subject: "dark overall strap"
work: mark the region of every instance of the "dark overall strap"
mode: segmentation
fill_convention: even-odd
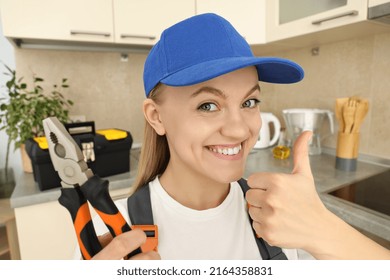
[[[128,198],[127,202],[129,215],[132,225],[154,225],[152,212],[151,205],[151,201],[149,188],[149,184],[148,184],[141,187],[133,194]]]
[[[133,194],[128,198],[127,202],[129,215],[132,225],[154,225],[151,205],[150,192],[149,188],[149,184],[148,184],[141,187]],[[255,238],[259,251],[261,255],[264,260],[285,260],[287,259],[285,255],[282,250],[278,247],[271,246],[264,241],[263,239],[259,238]],[[238,182],[241,187],[243,191],[244,196],[249,187],[244,179],[240,179]],[[252,219],[249,217],[250,220],[252,224]]]
[[[263,260],[287,260],[286,256],[283,252],[281,248],[274,246],[269,245],[266,241],[261,238],[255,238],[256,242]],[[250,189],[245,179],[240,179],[238,182],[245,196],[246,191]],[[248,214],[251,224],[253,223],[253,222],[252,218]],[[253,228],[254,234],[256,237],[256,234],[254,230]]]

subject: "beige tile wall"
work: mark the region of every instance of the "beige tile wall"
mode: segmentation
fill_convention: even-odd
[[[311,48],[307,48],[281,53],[268,54],[266,55],[286,57],[299,63],[305,70],[305,77],[303,81],[297,84],[289,85],[275,85],[263,84],[263,98],[262,107],[263,111],[269,111],[275,113],[283,122],[281,111],[285,108],[316,108],[334,110],[336,98],[356,95],[368,99],[370,103],[370,108],[367,116],[362,125],[359,152],[374,155],[390,159],[390,149],[389,145],[390,133],[389,125],[390,119],[390,33],[377,35],[320,46],[319,55],[315,56],[311,55]],[[337,140],[336,134],[325,139],[322,145],[335,148]],[[328,131],[328,127],[325,123],[323,130],[324,135]],[[338,130],[338,124],[335,119],[335,129]]]
[[[121,62],[120,53],[92,52],[58,51],[39,50],[17,49],[15,53],[17,72],[28,81],[34,73],[44,78],[49,88],[52,84],[60,82],[63,77],[68,78],[69,88],[64,94],[76,103],[71,109],[71,115],[85,115],[87,120],[94,120],[97,129],[116,127],[130,131],[136,143],[141,141],[143,132],[143,118],[141,107],[144,97],[142,79],[143,65],[147,54],[128,54],[128,62]]]
[[[390,149],[388,145],[390,134],[389,125],[390,117],[389,102],[390,90],[390,33],[387,33],[320,46],[319,55],[313,56],[309,48],[266,55],[279,56],[289,58],[302,65],[306,73],[305,79],[300,83],[292,85],[281,85],[261,84],[263,95],[262,110],[273,112],[282,120],[281,110],[285,108],[317,108],[334,110],[335,98],[356,95],[366,98],[370,101],[370,111],[362,126],[360,152],[390,159]],[[142,81],[143,64],[147,54],[129,54],[128,62],[121,62],[119,53],[31,50],[19,49],[15,51],[17,71],[26,78],[36,73],[52,83],[58,83],[63,76],[69,79],[70,88],[66,94],[76,103],[71,112],[76,115],[81,114],[86,115],[87,119],[95,121],[97,128],[117,127],[131,131],[136,143],[141,141],[143,132],[143,118],[141,107],[144,96]],[[323,146],[336,147],[336,136],[334,135],[323,140]]]

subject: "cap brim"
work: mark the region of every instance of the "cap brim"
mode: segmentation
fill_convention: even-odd
[[[233,71],[250,66],[256,66],[258,72],[259,80],[264,82],[284,84],[299,82],[304,76],[304,71],[299,65],[287,59],[272,57],[233,57],[227,58],[213,60],[197,64],[180,70],[168,76],[161,80],[162,83],[171,86],[187,86],[203,82]]]

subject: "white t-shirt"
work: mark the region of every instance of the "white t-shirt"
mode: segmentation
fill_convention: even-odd
[[[159,237],[158,251],[162,259],[170,260],[179,259],[187,260],[192,259],[214,259],[223,260],[232,259],[248,260],[262,259],[258,249],[249,219],[245,200],[240,185],[236,182],[231,183],[230,191],[226,198],[220,205],[215,208],[204,210],[196,210],[183,206],[171,197],[164,189],[161,185],[158,178],[149,183],[154,224],[158,225]],[[309,259],[313,258],[305,252],[300,252],[294,249],[282,249],[288,259]],[[131,224],[128,213],[127,202],[127,198],[116,201],[116,205],[128,223]],[[100,235],[108,231],[100,217],[96,216],[93,220],[97,234]],[[76,258],[80,258],[79,254]]]

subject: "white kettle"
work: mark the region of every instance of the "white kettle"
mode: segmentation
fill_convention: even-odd
[[[267,148],[274,145],[278,141],[280,134],[281,125],[279,120],[276,116],[271,113],[267,112],[261,112],[262,126],[260,130],[259,136],[258,140],[255,145],[254,148]],[[274,127],[274,132],[273,134],[271,138],[271,133],[270,124],[272,123]]]

